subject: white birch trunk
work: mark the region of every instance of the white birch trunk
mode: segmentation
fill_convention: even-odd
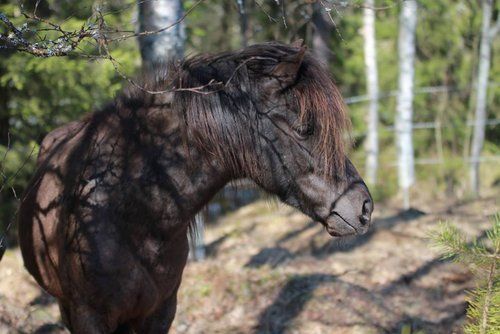
[[[397,101],[397,111],[395,123],[396,133],[396,144],[398,156],[398,174],[399,186],[403,196],[404,201],[403,205],[405,210],[410,208],[410,188],[414,181],[414,153],[412,139],[412,124],[413,102],[414,76],[415,48],[415,33],[417,21],[417,2],[414,0],[407,0],[402,2],[402,7],[399,20],[399,36],[398,43],[399,65],[399,83]]]
[[[190,245],[190,258],[194,260],[204,260],[206,255],[206,251],[204,241],[204,216],[201,212],[195,216],[195,232],[192,238]]]
[[[147,0],[145,1],[138,1],[139,15],[139,32],[145,32],[149,31],[152,32],[168,27],[168,29],[157,33],[139,36],[139,45],[143,62],[143,68],[154,73],[155,67],[160,66],[170,60],[181,59],[184,54],[185,34],[184,21],[178,22],[182,19],[183,13],[183,6],[181,0]],[[196,232],[190,240],[190,258],[201,260],[205,258],[204,233],[204,220],[203,215],[199,214],[195,218]]]
[[[173,25],[172,27],[158,33],[140,36],[139,43],[144,69],[153,70],[155,65],[162,64],[169,60],[182,58],[184,53],[185,33],[183,21],[177,24],[174,24],[181,19],[183,14],[182,0],[147,0],[145,1],[138,1],[139,15],[139,32],[154,31]]]
[[[486,111],[489,71],[491,59],[491,43],[496,30],[490,28],[493,0],[483,0],[482,35],[481,34],[480,55],[477,85],[477,96],[475,114],[473,138],[471,148],[471,155],[470,176],[471,190],[475,195],[479,195],[480,181],[480,172],[479,174],[480,163],[479,159],[483,147],[485,134]]]
[[[365,66],[367,82],[367,91],[369,99],[369,107],[367,120],[368,128],[367,137],[365,143],[366,157],[365,172],[368,183],[373,184],[377,183],[378,157],[379,152],[378,133],[378,97],[379,93],[378,80],[377,57],[376,49],[375,26],[375,21],[374,0],[365,0],[365,7],[363,11],[363,28],[364,46]]]

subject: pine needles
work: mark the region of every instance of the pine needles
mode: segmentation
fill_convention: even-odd
[[[493,219],[493,228],[486,233],[487,238],[484,243],[475,239],[468,243],[466,236],[454,226],[447,223],[441,223],[436,235],[432,237],[434,243],[443,253],[444,259],[452,259],[468,266],[474,274],[476,281],[476,288],[469,292],[468,301],[469,305],[467,312],[468,321],[465,326],[464,332],[473,334],[500,333],[500,279],[499,275],[500,257],[500,213],[497,213]]]

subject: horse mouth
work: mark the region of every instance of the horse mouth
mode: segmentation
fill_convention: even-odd
[[[359,231],[352,225],[341,216],[341,215],[334,211],[332,211],[330,215],[326,218],[323,224],[330,235],[334,237],[340,237],[354,235],[359,234],[363,234],[363,231]]]

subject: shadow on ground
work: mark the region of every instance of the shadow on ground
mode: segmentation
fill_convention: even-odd
[[[379,333],[400,333],[404,328],[412,332],[422,330],[426,333],[447,333],[451,326],[465,314],[466,308],[466,302],[460,297],[454,304],[443,304],[442,309],[446,308],[448,315],[434,322],[423,318],[402,312],[395,308],[395,299],[408,297],[407,303],[415,302],[412,298],[423,300],[435,300],[437,291],[414,284],[414,280],[431,271],[439,271],[442,266],[450,263],[436,258],[427,262],[412,273],[404,276],[379,289],[371,291],[359,285],[347,282],[338,276],[323,274],[315,274],[299,275],[289,279],[271,304],[261,312],[255,332],[261,334],[277,334],[286,333],[293,325],[294,320],[303,312],[305,307],[313,298],[317,301],[330,303],[333,307],[330,314],[318,313],[314,319],[332,329],[359,326],[367,326]],[[463,294],[463,290],[457,290],[454,294]],[[471,277],[463,277],[464,280]]]
[[[383,230],[389,230],[398,224],[403,224],[419,218],[426,213],[415,209],[410,209],[386,218],[374,220],[372,228],[364,235],[340,239],[334,239],[319,247],[310,242],[304,249],[310,250],[313,256],[320,259],[331,255],[337,252],[349,252],[367,243],[379,232]],[[292,253],[282,246],[282,244],[293,239],[298,237],[305,232],[318,227],[318,223],[314,222],[310,222],[300,228],[290,232],[276,241],[276,247],[268,248],[263,248],[246,263],[244,267],[254,268],[258,268],[265,265],[268,265],[274,268],[286,263],[289,260],[301,255],[304,255],[304,251],[299,251]],[[213,244],[219,245],[221,240],[217,240],[208,246],[210,250]],[[317,234],[324,232],[320,229]]]

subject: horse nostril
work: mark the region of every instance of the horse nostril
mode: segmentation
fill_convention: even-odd
[[[365,200],[363,203],[361,216],[359,216],[359,220],[361,225],[366,225],[370,222],[371,214],[372,204],[370,200]]]
[[[359,218],[359,220],[361,224],[361,225],[365,225],[369,223],[370,221],[370,220],[369,216],[365,215],[361,215]]]

